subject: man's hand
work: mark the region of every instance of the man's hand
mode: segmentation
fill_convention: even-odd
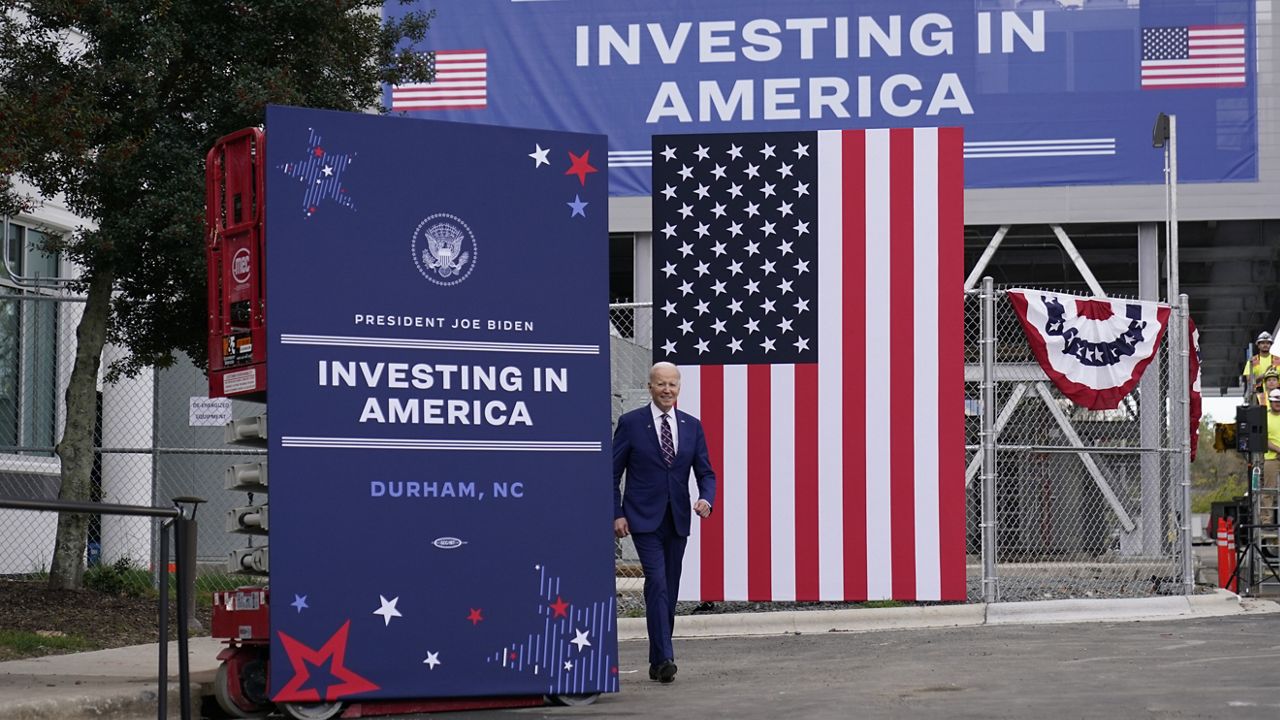
[[[700,499],[694,504],[694,510],[700,517],[705,518],[711,514],[711,506],[707,501]]]
[[[618,538],[622,538],[626,537],[630,534],[629,527],[626,517],[621,518],[616,518],[614,524],[615,536]]]

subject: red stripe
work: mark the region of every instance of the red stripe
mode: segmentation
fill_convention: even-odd
[[[966,599],[965,552],[966,505],[964,487],[964,381],[962,360],[956,353],[939,353],[938,395],[938,446],[940,594],[942,600],[962,601]],[[964,347],[963,292],[964,262],[963,131],[959,128],[943,128],[938,131],[938,224],[938,348]]]
[[[842,457],[843,535],[844,595],[846,600],[864,600],[867,596],[867,571],[865,469],[866,422],[864,413],[866,373],[866,308],[864,294],[866,270],[866,133],[862,131],[847,131],[842,134],[843,254],[842,288],[819,291],[840,293],[843,318],[842,414],[843,418]]]
[[[892,586],[892,598],[909,601],[916,597],[915,569],[914,484],[914,447],[917,440],[913,433],[901,430],[913,427],[914,379],[911,359],[917,346],[917,331],[912,320],[914,312],[913,286],[914,268],[914,143],[914,131],[908,128],[890,130],[890,294],[888,306],[867,310],[893,313],[888,347],[904,350],[890,366],[890,387],[894,388],[894,400],[890,413],[890,426],[899,430],[890,434],[890,495]]]
[[[706,365],[701,368],[700,380],[701,392],[700,405],[701,419],[708,448],[709,461],[713,469],[723,472],[724,444],[724,367],[717,365]],[[724,601],[724,532],[722,512],[713,512],[709,517],[701,521],[701,600],[706,601]],[[716,505],[724,508],[724,498],[732,491],[726,477],[718,476]]]
[[[795,547],[796,601],[814,601],[819,600],[818,439],[818,366],[814,364],[795,365],[795,528],[796,543]]]
[[[1233,87],[1244,87],[1246,83],[1242,81],[1234,81],[1232,82],[1214,83],[1190,84],[1162,85],[1143,83],[1142,87],[1147,89],[1156,90],[1168,90],[1191,89]]]
[[[747,432],[747,583],[748,601],[772,601],[771,564],[771,394],[771,365],[748,365]]]
[[[401,104],[397,105],[393,103],[392,110],[423,111],[428,111],[454,109],[479,109],[487,107],[485,103],[449,105],[441,105],[419,106],[415,104]]]

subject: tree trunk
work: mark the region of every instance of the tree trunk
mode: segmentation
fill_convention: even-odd
[[[66,390],[64,432],[56,448],[61,461],[60,500],[89,501],[94,452],[94,427],[97,414],[96,383],[106,336],[114,274],[112,270],[100,269],[92,273],[83,315],[77,328],[76,356]],[[62,513],[59,517],[54,553],[50,571],[49,586],[53,589],[80,589],[82,585],[89,515]]]

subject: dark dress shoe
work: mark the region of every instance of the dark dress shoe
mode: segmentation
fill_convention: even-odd
[[[657,666],[656,670],[651,669],[651,677],[655,676],[658,681],[665,684],[673,682],[677,671],[677,665],[671,660],[667,660]]]

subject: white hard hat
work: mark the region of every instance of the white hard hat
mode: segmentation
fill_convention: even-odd
[[[1263,331],[1256,337],[1256,342],[1267,342],[1269,343],[1273,341],[1273,338],[1270,332]]]
[[[1271,390],[1268,396],[1269,401],[1274,402],[1280,402],[1280,388]]]

